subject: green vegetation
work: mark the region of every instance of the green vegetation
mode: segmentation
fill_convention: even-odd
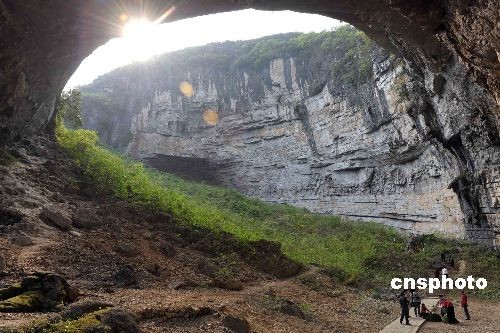
[[[42,331],[44,333],[56,333],[60,332],[71,333],[75,333],[91,331],[93,329],[97,330],[100,332],[112,332],[111,328],[107,326],[101,325],[100,317],[106,312],[110,309],[104,309],[100,310],[86,314],[78,318],[65,320],[51,324],[45,327]]]
[[[427,276],[432,274],[432,263],[444,253],[452,254],[456,262],[464,259],[467,264],[461,273],[484,277],[489,281],[488,289],[478,293],[490,297],[500,297],[500,261],[497,252],[462,241],[451,240],[436,236],[425,236],[420,239],[416,254],[406,251],[409,238],[388,227],[374,223],[360,223],[343,221],[337,216],[313,214],[306,210],[284,205],[274,205],[244,196],[233,190],[187,181],[169,174],[146,168],[143,164],[130,160],[99,145],[99,138],[95,132],[87,130],[70,130],[65,127],[59,115],[56,130],[58,142],[76,162],[88,179],[104,194],[127,200],[134,204],[158,209],[171,214],[178,220],[190,225],[209,229],[216,232],[227,232],[243,242],[264,239],[280,243],[284,254],[302,264],[314,264],[322,266],[329,275],[337,281],[364,286],[387,286],[393,276]],[[59,104],[66,115],[68,108],[78,104],[78,99],[72,99],[70,104]],[[230,259],[223,261],[227,270],[222,269],[220,275],[231,274]],[[306,39],[303,43],[315,43],[318,39],[314,35],[311,42]],[[79,116],[79,109],[73,112]]]
[[[322,58],[330,60],[330,68],[333,76],[338,80],[351,85],[364,82],[373,76],[372,70],[373,62],[370,56],[376,44],[364,34],[350,25],[343,25],[331,31],[325,31],[318,33],[295,34],[281,35],[260,39],[253,45],[249,44],[245,45],[243,54],[239,56],[235,62],[236,66],[250,66],[258,68],[268,64],[271,60],[285,56],[297,56],[303,59],[310,59],[314,53],[322,54]]]
[[[83,126],[83,122],[81,116],[81,92],[77,89],[72,89],[68,91],[63,91],[58,102],[57,109],[56,122],[63,122],[66,127],[73,129],[81,128]]]
[[[490,297],[499,297],[500,262],[494,252],[462,241],[448,240],[435,236],[424,237],[418,253],[410,253],[405,250],[408,238],[387,227],[373,223],[342,222],[337,216],[320,215],[286,205],[273,205],[246,197],[232,190],[186,181],[171,175],[148,169],[141,164],[127,159],[98,145],[98,138],[95,132],[84,130],[71,131],[59,126],[57,132],[59,143],[73,158],[88,178],[104,194],[110,194],[133,203],[160,209],[191,225],[207,228],[214,231],[231,233],[242,241],[264,239],[279,242],[285,255],[302,263],[321,265],[334,277],[343,282],[367,286],[388,285],[390,277],[414,275],[425,276],[431,274],[430,263],[442,253],[454,253],[456,262],[460,259],[468,260],[464,274],[472,273],[476,276],[481,274],[490,281],[488,289],[482,293]]]
[[[371,54],[376,44],[363,33],[349,26],[342,26],[336,30],[334,34],[328,35],[321,45],[322,49],[337,55],[334,62],[332,63],[331,68],[336,77],[343,81],[353,85],[357,83],[364,82],[373,76],[373,62],[371,58]]]
[[[343,25],[335,29],[318,33],[294,33],[280,34],[247,41],[215,43],[199,47],[193,47],[158,57],[150,63],[161,71],[172,66],[200,66],[220,70],[231,70],[237,68],[241,68],[245,70],[261,70],[267,68],[273,59],[288,57],[293,57],[297,59],[296,63],[313,64],[304,66],[310,68],[322,66],[326,70],[330,70],[331,77],[347,85],[352,85],[366,82],[372,75],[372,63],[371,55],[376,45],[365,34],[349,25]],[[122,74],[125,70],[132,72],[136,65],[132,65],[120,71]]]
[[[29,312],[39,310],[40,308],[44,308],[47,306],[45,304],[47,301],[43,294],[39,291],[29,291],[0,302],[0,312]]]

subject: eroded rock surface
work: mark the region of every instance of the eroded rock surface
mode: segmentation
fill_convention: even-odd
[[[498,109],[499,74],[498,45],[498,0],[452,1],[385,0],[381,1],[264,1],[255,0],[243,1],[222,0],[214,1],[185,1],[173,8],[170,1],[155,0],[143,1],[128,0],[119,2],[95,0],[81,1],[54,0],[49,3],[2,0],[0,6],[0,147],[52,127],[54,106],[62,88],[79,63],[99,45],[119,33],[124,15],[132,17],[143,11],[146,16],[157,18],[169,10],[168,20],[174,20],[205,14],[249,8],[281,10],[285,9],[322,14],[349,22],[365,32],[382,46],[402,56],[407,63],[412,77],[425,92],[424,104],[416,109],[417,121],[426,124],[417,128],[419,132],[424,131],[435,148],[441,146],[452,155],[449,163],[442,166],[454,176],[450,186],[457,196],[464,216],[466,233],[474,239],[493,239],[498,233],[498,161],[499,130]],[[425,214],[409,211],[411,225],[416,216],[432,216],[444,206],[431,200],[425,206]],[[394,213],[389,206],[376,214],[387,220]],[[418,201],[426,197],[417,190],[413,193]],[[430,191],[433,184],[428,184],[421,191]],[[396,207],[406,204],[395,200]],[[442,200],[449,200],[443,190]],[[455,209],[451,207],[450,214],[455,215]],[[389,195],[385,192],[376,199]],[[290,61],[283,58],[284,65]]]
[[[307,208],[311,211],[344,215],[355,219],[374,220],[419,233],[438,232],[492,242],[498,229],[498,168],[500,157],[494,133],[481,131],[481,110],[488,110],[488,97],[478,91],[478,86],[470,85],[466,100],[443,87],[459,81],[464,87],[467,74],[448,84],[444,78],[434,80],[438,94],[430,93],[402,62],[377,48],[372,55],[373,77],[352,82],[330,68],[343,53],[333,54],[317,49],[314,54],[290,50],[263,65],[233,66],[242,49],[255,42],[229,43],[197,50],[198,54],[217,54],[227,60],[225,65],[215,61],[190,58],[184,53],[175,53],[143,66],[131,66],[102,77],[86,89],[83,112],[88,126],[99,131],[107,143],[126,150],[131,155],[159,168],[191,178],[233,187],[247,194],[271,202],[286,203]],[[184,95],[179,86],[187,81],[193,88]],[[278,37],[287,40],[296,35]],[[197,165],[195,169],[184,166]]]

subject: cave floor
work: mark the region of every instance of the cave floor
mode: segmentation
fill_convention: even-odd
[[[371,298],[369,292],[339,285],[315,266],[303,268],[298,274],[280,279],[257,268],[257,264],[245,260],[231,239],[218,237],[189,228],[168,215],[137,207],[97,193],[83,179],[78,170],[50,138],[35,137],[16,146],[17,162],[0,168],[0,255],[1,287],[17,282],[23,277],[35,271],[52,271],[63,276],[80,291],[79,301],[103,301],[128,310],[138,315],[141,332],[227,332],[222,320],[229,315],[247,320],[253,332],[377,332],[397,317],[398,307],[394,300]],[[56,313],[0,313],[0,332],[24,327],[33,320],[53,317]],[[47,207],[71,218],[72,226],[64,230],[44,220],[41,211]],[[166,314],[167,310],[187,308],[207,308],[211,310],[209,315],[170,319]],[[468,332],[474,332],[473,327],[481,328],[483,317],[479,316],[468,324]],[[472,317],[483,305],[471,300]],[[433,328],[424,327],[424,332],[432,332]]]

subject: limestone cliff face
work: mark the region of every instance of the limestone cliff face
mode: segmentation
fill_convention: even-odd
[[[484,186],[475,188],[476,197],[469,197],[470,185],[464,183],[468,178],[460,167],[466,149],[455,134],[469,118],[452,112],[453,98],[444,96],[433,99],[420,84],[409,76],[405,65],[376,48],[372,55],[373,75],[365,80],[347,81],[330,68],[339,55],[318,51],[314,53],[286,51],[261,66],[232,66],[232,61],[207,64],[190,60],[180,53],[138,67],[134,66],[102,78],[85,90],[98,93],[121,106],[106,114],[118,115],[117,126],[130,128],[125,135],[131,139],[126,150],[132,156],[146,161],[156,167],[193,178],[233,187],[246,194],[272,202],[287,203],[307,208],[311,211],[344,215],[354,219],[373,220],[416,232],[441,232],[456,236],[468,235],[477,240],[492,241],[498,224],[498,190],[495,181],[498,177],[488,163],[498,160],[498,150],[494,146],[482,151],[483,156],[473,162],[483,161],[480,167]],[[230,57],[241,45],[237,43],[218,46],[226,56]],[[433,104],[451,110],[436,118]],[[179,90],[180,82],[188,82],[192,88],[186,95]],[[86,118],[98,123],[94,114],[84,109]],[[121,134],[109,135],[111,144],[118,139]],[[137,75],[147,71],[147,78]],[[467,145],[481,144],[472,140]]]

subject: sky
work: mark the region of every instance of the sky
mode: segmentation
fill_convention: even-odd
[[[289,32],[318,32],[331,29],[341,24],[340,21],[318,15],[298,13],[289,11],[270,12],[249,9],[240,11],[208,15],[162,24],[156,24],[131,19],[124,26],[122,37],[112,39],[97,49],[83,61],[66,85],[66,89],[90,83],[99,76],[119,67],[138,61],[144,61],[153,56],[189,47],[230,40],[246,40],[274,34]]]

